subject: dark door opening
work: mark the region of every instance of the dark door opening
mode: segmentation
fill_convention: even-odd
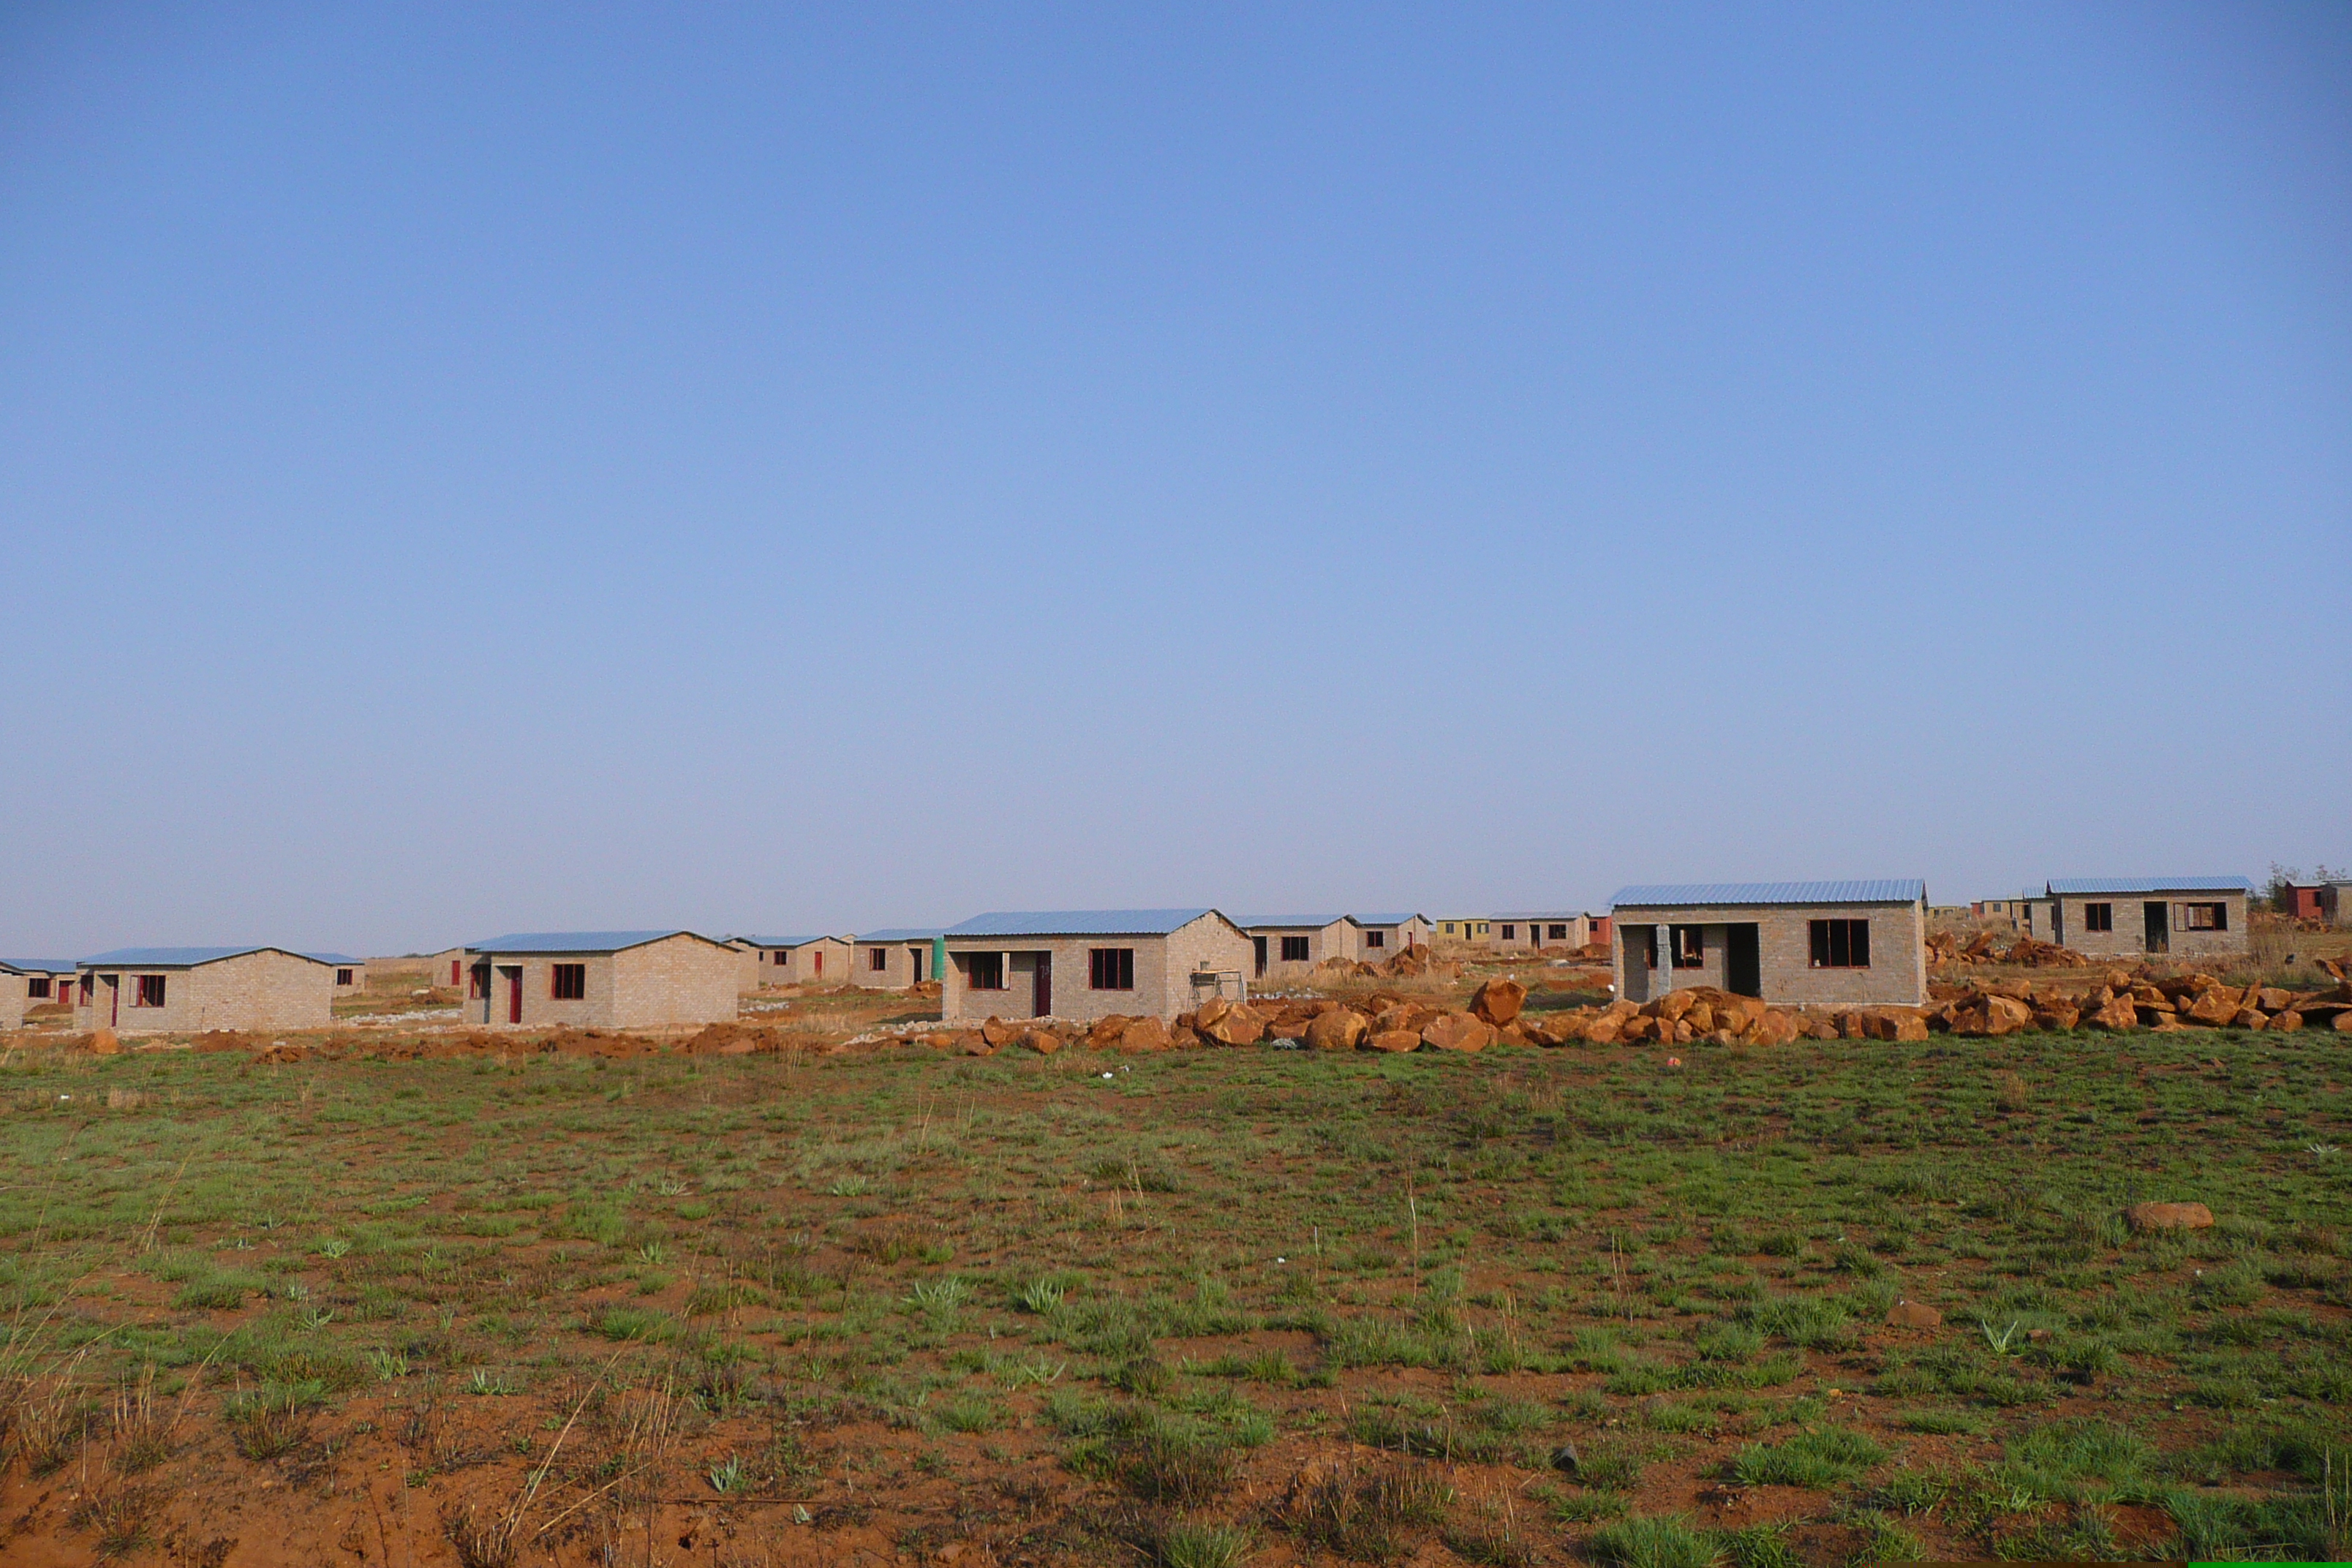
[[[920,947],[910,947],[908,951],[912,984],[919,985],[924,982],[925,951]]]
[[[1253,938],[1255,977],[1262,978],[1266,974],[1268,961],[1268,939],[1264,936],[1256,936]]]
[[[1051,952],[1045,952],[1036,954],[1033,983],[1033,1016],[1039,1017],[1051,1016],[1053,1012]]]
[[[1761,998],[1759,927],[1753,922],[1727,924],[1725,942],[1726,989],[1736,994]]]
[[[1622,935],[1625,980],[1624,999],[1637,1003],[1645,1003],[1650,1000],[1651,975],[1657,963],[1657,927],[1649,925],[1623,928]]]
[[[115,1027],[119,1023],[120,997],[120,976],[109,974],[101,977],[107,989],[109,1012],[109,1027]]]
[[[2169,908],[2167,902],[2151,900],[2144,903],[2144,950],[2151,954],[2168,952]]]
[[[515,1025],[521,1024],[523,1016],[523,969],[520,966],[500,966],[500,975],[507,984],[509,995],[508,1009],[508,1023]]]

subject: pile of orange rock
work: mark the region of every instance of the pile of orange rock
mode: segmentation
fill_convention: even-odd
[[[1318,969],[1328,977],[1409,978],[1422,977],[1452,978],[1460,975],[1460,963],[1434,959],[1427,947],[1416,944],[1407,947],[1378,963],[1337,957],[1325,960]]]
[[[1929,964],[1938,967],[1990,964],[2039,967],[2085,967],[2094,961],[2072,949],[2021,934],[2002,946],[1994,932],[1985,930],[1965,939],[1951,931],[1932,931],[1926,940]]]
[[[1974,985],[1946,999],[1927,1016],[1929,1026],[1960,1036],[1999,1036],[2028,1030],[2066,1030],[2085,1027],[2113,1032],[2226,1027],[2290,1031],[2311,1026],[2352,1033],[2352,984],[2313,992],[2259,985],[2233,986],[2205,973],[2177,976],[2116,970],[2088,992],[2064,992],[2020,981]]]

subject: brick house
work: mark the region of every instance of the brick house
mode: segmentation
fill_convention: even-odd
[[[319,957],[274,947],[124,948],[78,961],[74,1001],[74,1027],[87,1031],[105,1026],[121,1034],[194,1033],[216,1030],[315,1029],[331,1026],[335,969]]]
[[[2331,927],[2352,926],[2352,881],[2332,880],[2318,884],[2320,917]]]
[[[460,1015],[467,1025],[494,1027],[655,1027],[706,1024],[734,1019],[739,1013],[738,954],[729,944],[690,931],[653,930],[627,931],[517,933],[470,945],[468,989]]]
[[[745,955],[742,964],[743,989],[747,992],[765,987],[812,983],[848,984],[854,948],[850,938],[826,935],[805,935],[791,937],[741,936],[732,938],[728,944]]]
[[[1927,1000],[1925,884],[1919,879],[1884,879],[1816,882],[1633,886],[1620,890],[1612,901],[1615,992],[1622,999],[1644,1003],[1673,990],[1704,985],[1761,998],[1777,1005],[1923,1005]]]
[[[1490,922],[1486,916],[1439,917],[1435,924],[1434,938],[1451,942],[1479,944],[1488,941]]]
[[[908,989],[934,977],[936,950],[944,928],[885,928],[856,936],[847,977],[851,983],[865,988]]]
[[[1380,963],[1410,947],[1430,945],[1433,924],[1423,915],[1409,912],[1380,912],[1348,916],[1354,930],[1354,949],[1349,955],[1363,962]]]
[[[2248,950],[2248,906],[2254,889],[2248,878],[2225,876],[2171,876],[2150,878],[2052,879],[2045,887],[2053,906],[2052,941],[2093,957],[2169,956],[2189,958],[2238,956]]]
[[[1253,916],[1235,921],[1250,939],[1253,950],[1250,973],[1254,978],[1276,979],[1303,975],[1329,958],[1353,958],[1357,932],[1346,915],[1306,914],[1280,916]]]
[[[1588,917],[1580,910],[1538,910],[1496,913],[1486,923],[1489,926],[1488,944],[1499,952],[1538,952],[1549,948],[1575,949],[1586,945],[1590,939]]]
[[[425,978],[427,984],[457,990],[466,986],[467,951],[461,947],[439,951],[427,958]]]
[[[334,971],[332,979],[333,995],[339,998],[363,990],[366,984],[366,960],[335,952],[316,952],[309,955],[332,967]]]
[[[2303,885],[2286,883],[2277,885],[2274,889],[2273,907],[2278,913],[2292,919],[2325,920],[2322,896],[2323,887],[2319,884]]]
[[[30,1009],[51,1005],[70,1005],[76,965],[69,961],[23,959],[0,962],[0,1028],[20,1028]]]
[[[1255,960],[1250,936],[1226,916],[1210,909],[984,913],[945,930],[948,965],[941,973],[943,1021],[959,1022],[1054,1016],[1083,1023],[1111,1015],[1172,1018],[1216,994],[1241,1000]]]
[[[1587,914],[1588,945],[1611,946],[1613,938],[1614,921],[1612,916]]]

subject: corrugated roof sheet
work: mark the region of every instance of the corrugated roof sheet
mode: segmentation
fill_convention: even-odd
[[[362,966],[365,961],[347,954],[327,952],[315,952],[300,954],[321,963],[338,966]]]
[[[1245,931],[1288,929],[1302,930],[1318,930],[1325,928],[1347,917],[1333,914],[1329,915],[1258,916],[1234,919],[1234,923]]]
[[[468,945],[467,952],[484,954],[598,953],[616,952],[677,935],[699,935],[694,932],[672,929],[635,931],[512,933]]]
[[[79,967],[192,967],[228,958],[263,952],[278,952],[316,962],[326,962],[293,950],[263,944],[251,946],[150,948],[129,948],[114,950],[79,961]]]
[[[2052,879],[2045,884],[2050,894],[2126,894],[2167,891],[2230,891],[2252,893],[2254,886],[2248,879],[2239,876],[2174,876],[2151,878],[2105,878]]]
[[[23,973],[58,974],[74,973],[78,966],[74,962],[57,959],[12,959],[0,962],[9,967]]]
[[[1356,914],[1350,917],[1361,927],[1390,927],[1398,926],[1414,920],[1425,920],[1428,918],[1414,911]]]
[[[1925,900],[1924,879],[1858,879],[1840,881],[1635,885],[1622,889],[1611,899],[1612,907],[1712,906],[1907,902]]]
[[[943,934],[945,928],[885,928],[860,934],[856,939],[859,943],[911,942],[934,940]]]
[[[1166,935],[1202,917],[1219,912],[1208,908],[1041,911],[992,911],[978,915],[944,931],[947,937],[1078,935]]]
[[[1499,912],[1487,918],[1498,920],[1560,921],[1573,921],[1583,917],[1584,910],[1512,910]]]
[[[756,947],[790,950],[824,941],[845,941],[849,939],[818,933],[785,937],[750,935],[738,936],[730,940],[749,943]]]

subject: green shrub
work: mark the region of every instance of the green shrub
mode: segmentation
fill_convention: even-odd
[[[1784,1485],[1821,1489],[1854,1479],[1888,1456],[1889,1451],[1859,1432],[1835,1427],[1811,1428],[1776,1445],[1749,1445],[1734,1457],[1730,1468],[1738,1479],[1748,1485]]]
[[[1595,1559],[1620,1568],[1713,1568],[1724,1560],[1721,1551],[1681,1516],[1631,1517],[1596,1530],[1588,1545]]]

